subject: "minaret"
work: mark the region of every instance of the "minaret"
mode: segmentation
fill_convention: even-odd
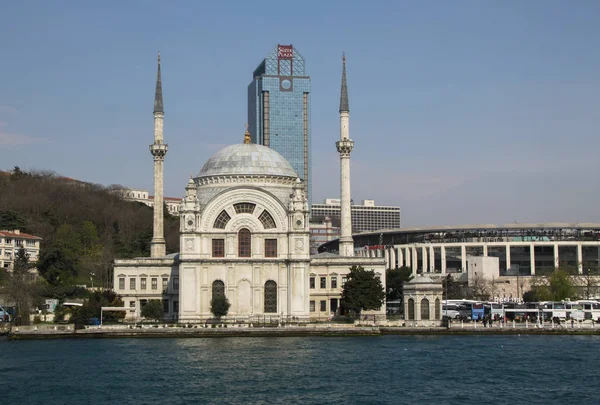
[[[154,143],[150,145],[150,150],[154,160],[154,200],[153,237],[151,243],[151,257],[162,257],[166,255],[166,248],[164,236],[163,193],[163,183],[164,161],[168,149],[168,145],[163,142],[163,120],[164,116],[162,90],[160,62],[160,53],[158,53],[158,66],[154,106]]]
[[[339,256],[354,256],[354,245],[352,235],[351,213],[350,168],[350,156],[354,143],[349,137],[349,107],[347,86],[346,79],[346,58],[343,54],[343,66],[341,90],[339,114],[340,112],[340,141],[336,142],[336,146],[340,156],[340,172],[341,202],[341,236],[339,242]]]

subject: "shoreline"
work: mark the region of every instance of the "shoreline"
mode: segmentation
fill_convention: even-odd
[[[512,336],[525,335],[579,335],[600,336],[600,329],[558,328],[513,328],[509,327],[499,328],[421,327],[365,326],[340,326],[334,325],[263,327],[183,327],[152,327],[120,328],[109,327],[103,328],[91,328],[76,330],[70,324],[69,327],[59,329],[33,329],[33,327],[20,327],[6,334],[8,340],[61,339],[142,338],[216,338],[239,337],[309,337],[313,336],[330,337],[356,337],[360,336],[419,335],[439,336],[496,335]]]

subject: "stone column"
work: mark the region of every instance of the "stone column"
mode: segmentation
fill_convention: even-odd
[[[486,242],[485,245],[484,243],[482,247],[483,249],[483,256],[488,256],[488,246]]]
[[[446,251],[445,246],[442,245],[440,248],[441,252],[440,251],[441,257],[441,270],[442,274],[446,274],[447,267],[446,266]]]
[[[577,266],[578,272],[579,274],[583,274],[583,264],[582,251],[582,247],[581,243],[579,243],[576,245],[577,257]]]
[[[418,268],[418,256],[417,249],[414,245],[412,248],[412,252],[413,260],[412,258],[413,266],[413,274],[417,274]]]
[[[422,273],[424,274],[428,272],[428,267],[427,252],[427,248],[426,246],[422,246],[421,248],[422,262]]]
[[[508,243],[505,247],[506,253],[506,268],[507,270],[511,268],[511,257],[510,246]]]
[[[405,250],[406,266],[408,267],[412,267],[411,256],[411,252],[409,247],[406,247]]]
[[[530,263],[531,275],[534,276],[535,274],[535,253],[534,246],[532,243],[530,246]]]
[[[429,272],[433,273],[434,271],[435,273],[435,250],[433,246],[429,246]]]
[[[461,265],[462,269],[461,270],[462,272],[466,272],[467,271],[466,254],[466,249],[465,245],[461,245]]]
[[[559,248],[558,244],[554,244],[554,266],[555,268],[559,268]]]
[[[399,247],[397,248],[398,252],[398,267],[403,267],[404,265],[403,256],[403,252],[401,247]]]

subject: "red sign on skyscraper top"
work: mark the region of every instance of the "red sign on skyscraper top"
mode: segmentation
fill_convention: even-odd
[[[291,45],[278,45],[278,58],[281,59],[292,59],[293,57],[293,46]]]

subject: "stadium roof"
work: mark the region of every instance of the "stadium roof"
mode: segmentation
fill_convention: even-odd
[[[406,228],[384,229],[373,231],[365,231],[353,234],[358,235],[401,233],[417,233],[444,232],[473,230],[505,230],[509,229],[513,230],[524,229],[522,230],[539,229],[600,229],[600,223],[593,223],[589,222],[581,223],[571,223],[551,222],[549,223],[511,223],[502,225],[486,224],[459,225],[455,226],[410,227]]]

